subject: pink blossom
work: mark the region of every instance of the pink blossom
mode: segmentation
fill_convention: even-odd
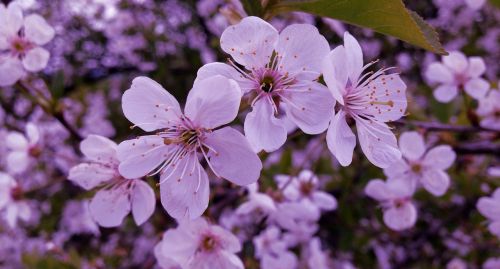
[[[480,213],[488,219],[490,223],[488,227],[489,231],[498,237],[500,237],[500,188],[497,188],[491,197],[483,197],[479,199],[476,206]]]
[[[86,161],[72,168],[69,172],[68,179],[85,189],[88,190],[98,187],[98,191],[92,199],[89,205],[90,214],[99,225],[105,227],[112,227],[119,226],[123,220],[131,211],[137,225],[141,225],[153,214],[156,202],[154,191],[148,184],[139,179],[127,179],[122,177],[118,171],[117,145],[112,141],[107,138],[96,135],[90,135],[80,143],[80,149],[87,159]]]
[[[411,198],[414,192],[414,187],[406,181],[401,179],[392,179],[390,178],[386,181],[378,179],[374,179],[369,182],[365,188],[365,194],[380,202],[384,210],[383,219],[386,225],[393,230],[399,231],[410,228],[415,224],[417,217],[417,212],[415,207],[411,200]]]
[[[298,264],[298,260],[294,253],[288,250],[289,245],[287,245],[286,241],[282,239],[282,235],[280,229],[274,226],[269,226],[262,232],[258,236],[254,237],[253,242],[255,249],[255,257],[260,259],[260,264],[262,269],[266,269],[283,268],[292,269],[297,268]]]
[[[7,223],[11,228],[15,228],[17,225],[18,218],[24,221],[28,221],[31,216],[31,210],[26,200],[21,200],[22,190],[16,181],[16,180],[6,173],[0,172],[0,210]]]
[[[436,196],[441,196],[446,192],[450,184],[450,180],[449,175],[445,172],[455,161],[456,155],[452,148],[447,145],[440,145],[427,150],[423,137],[418,133],[414,131],[403,133],[399,139],[399,147],[404,157],[386,169],[384,169],[384,173],[389,177],[397,177],[407,181],[414,185],[418,184],[422,185],[424,189]]]
[[[267,194],[258,192],[258,186],[256,182],[247,186],[248,192],[248,201],[243,203],[236,209],[235,213],[237,214],[246,215],[257,211],[266,215],[276,211],[277,209],[274,200],[269,196]]]
[[[270,152],[277,150],[285,143],[287,135],[286,119],[290,120],[306,133],[311,134],[317,134],[322,132],[327,128],[334,101],[328,93],[324,86],[317,81],[321,70],[320,61],[327,55],[329,48],[328,42],[313,25],[297,24],[288,26],[280,34],[273,26],[258,17],[246,17],[238,24],[228,27],[221,36],[221,47],[226,53],[230,54],[236,63],[231,61],[231,65],[220,63],[210,63],[199,69],[196,83],[215,74],[224,75],[237,81],[241,88],[243,93],[251,98],[252,111],[246,115],[244,126],[245,135],[256,152],[263,150]]]
[[[472,57],[468,58],[462,53],[458,51],[453,51],[448,55],[442,57],[442,62],[431,63],[425,72],[426,79],[432,84],[436,84],[440,85],[434,90],[434,97],[439,101],[445,103],[449,102],[457,96],[459,89],[463,88],[467,94],[476,99],[482,98],[486,93],[489,88],[489,83],[481,77],[486,70],[485,62],[479,57]]]
[[[241,251],[241,244],[235,236],[221,227],[216,225],[211,225],[204,218],[199,218],[195,220],[189,220],[180,224],[177,228],[167,230],[164,234],[162,240],[155,246],[155,255],[160,265],[163,269],[175,269],[179,268],[186,269],[244,269],[243,263],[235,253]]]
[[[130,89],[125,92],[122,99],[122,106],[125,116],[138,127],[149,132],[156,130],[156,133],[125,141],[118,146],[118,157],[121,161],[119,168],[120,173],[128,178],[140,177],[149,174],[161,173],[160,187],[162,204],[169,214],[177,219],[187,216],[193,219],[201,215],[208,206],[209,187],[208,176],[198,160],[203,157],[215,175],[229,180],[238,185],[246,185],[256,182],[262,168],[261,162],[243,135],[231,127],[217,128],[230,122],[236,117],[240,102],[241,92],[236,82],[221,76],[214,76],[196,83],[188,95],[183,115],[178,103],[172,95],[166,91],[157,82],[145,77],[139,77],[134,80]]]
[[[477,113],[481,118],[480,124],[482,127],[500,130],[500,102],[497,100],[500,100],[500,90],[491,89],[483,98],[479,99],[479,104],[477,109]]]
[[[40,136],[39,129],[32,123],[26,123],[26,133],[25,135],[15,131],[9,132],[9,133],[6,139],[6,143],[7,147],[10,151],[7,156],[7,167],[10,172],[15,174],[23,172],[26,170],[29,164],[32,157],[37,157],[41,154],[42,148],[39,144]]]
[[[0,24],[2,27],[0,30],[0,86],[7,86],[12,85],[18,81],[24,75],[26,71],[33,72],[41,71],[47,64],[50,55],[48,51],[40,46],[44,45],[54,38],[55,30],[40,16],[36,14],[32,14],[24,18],[21,9],[16,3],[12,3],[7,6],[0,4]]]
[[[489,258],[484,264],[483,262],[482,269],[496,269],[500,268],[500,258]]]
[[[344,45],[339,46],[330,52],[323,62],[323,73],[324,79],[330,91],[340,105],[340,109],[331,120],[327,135],[327,146],[342,166],[347,166],[352,162],[353,150],[356,144],[356,137],[347,123],[347,119],[351,118],[355,121],[359,140],[362,150],[369,160],[378,167],[385,168],[402,157],[397,147],[396,137],[391,131],[386,122],[397,120],[403,116],[407,107],[406,86],[398,74],[384,74],[389,68],[361,75],[364,70],[375,63],[373,62],[363,66],[363,55],[360,45],[347,31],[344,35]]]
[[[327,253],[321,249],[321,242],[319,238],[317,237],[313,237],[309,242],[307,250],[307,263],[310,269],[327,269],[331,268],[330,261],[330,260]]]

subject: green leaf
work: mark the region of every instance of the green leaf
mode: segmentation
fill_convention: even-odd
[[[500,0],[491,0],[490,2],[495,6],[498,8],[500,8]]]
[[[64,72],[61,70],[60,70],[52,77],[50,85],[50,90],[54,99],[56,99],[56,100],[60,98],[64,95]]]
[[[285,0],[274,6],[272,12],[275,14],[283,12],[300,11],[311,13],[320,16],[333,18],[344,22],[362,27],[369,28],[377,32],[395,37],[406,42],[436,53],[444,55],[447,53],[440,43],[436,31],[416,13],[407,9],[401,0]]]

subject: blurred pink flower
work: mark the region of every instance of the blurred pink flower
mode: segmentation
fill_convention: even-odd
[[[12,228],[16,228],[18,219],[20,219],[24,221],[28,221],[31,216],[31,210],[28,204],[25,200],[20,199],[22,192],[16,180],[6,173],[0,172],[0,210],[8,225]]]
[[[383,219],[386,225],[393,230],[399,231],[410,228],[414,225],[417,219],[417,212],[415,207],[411,200],[411,198],[415,190],[413,186],[406,180],[390,178],[386,181],[378,179],[374,179],[369,182],[365,188],[365,194],[380,202],[384,210]]]
[[[99,189],[89,204],[89,210],[92,217],[100,226],[107,227],[112,227],[119,226],[123,220],[131,211],[137,225],[141,225],[153,214],[156,202],[154,191],[148,184],[139,179],[126,179],[121,176],[118,171],[117,146],[114,142],[104,137],[96,135],[90,135],[80,143],[80,149],[88,160],[70,169],[68,179],[87,190],[93,189],[99,186]]]
[[[456,155],[452,148],[447,145],[440,145],[427,150],[423,137],[418,133],[413,131],[411,132],[404,132],[399,139],[399,147],[403,155],[402,159],[385,169],[384,172],[388,177],[400,178],[407,181],[416,187],[417,184],[421,184],[426,190],[436,196],[441,196],[448,190],[450,183],[449,175],[445,172],[455,161]]]
[[[23,18],[21,7],[14,2],[6,6],[0,3],[0,24],[2,27],[0,30],[0,86],[6,86],[13,85],[25,74],[25,70],[31,72],[37,72],[42,70],[47,65],[50,55],[48,51],[40,46],[44,45],[54,38],[55,32],[53,28],[40,16],[35,13]]]
[[[362,149],[367,158],[378,167],[385,168],[401,158],[401,154],[397,147],[396,137],[385,123],[391,121],[397,120],[403,116],[407,107],[406,86],[398,74],[384,74],[389,68],[361,75],[373,62],[363,66],[363,54],[360,46],[356,39],[347,32],[344,33],[344,46],[340,45],[330,52],[323,62],[323,73],[324,79],[330,91],[340,105],[340,109],[331,120],[327,135],[327,146],[342,166],[347,166],[352,162],[353,150],[356,144],[356,138],[346,120],[347,117],[355,120],[359,141]]]
[[[286,119],[290,120],[306,133],[311,134],[317,134],[322,132],[327,128],[334,101],[328,93],[324,86],[316,80],[320,77],[321,69],[320,63],[329,51],[329,44],[314,26],[305,24],[296,24],[288,26],[280,34],[273,26],[258,17],[246,17],[239,23],[226,29],[221,36],[221,47],[226,53],[230,54],[236,63],[231,61],[231,65],[220,63],[210,63],[199,69],[196,83],[215,74],[223,75],[233,79],[240,85],[243,94],[251,95],[253,99],[251,105],[252,111],[246,115],[244,126],[245,135],[256,152],[263,150],[269,152],[275,151],[285,143],[287,135]],[[283,104],[285,113],[280,112]],[[241,69],[237,64],[244,66]]]
[[[429,83],[439,85],[434,91],[434,97],[439,101],[445,103],[449,102],[456,97],[460,88],[463,88],[467,94],[476,99],[483,98],[490,86],[488,82],[481,77],[487,69],[482,58],[478,57],[472,57],[468,58],[462,53],[458,51],[453,51],[448,55],[442,57],[442,62],[435,62],[429,65],[424,74]]]
[[[6,146],[10,151],[7,156],[7,167],[10,172],[15,174],[24,172],[27,168],[30,162],[30,157],[37,157],[41,152],[42,148],[39,144],[40,136],[39,130],[36,125],[30,122],[26,124],[26,134],[24,135],[18,132],[14,131],[9,132],[6,139]]]
[[[122,106],[125,116],[138,127],[149,132],[158,130],[157,133],[122,142],[118,147],[118,157],[121,162],[119,168],[120,173],[128,178],[140,177],[149,174],[161,173],[160,188],[162,205],[173,218],[189,217],[193,219],[200,216],[208,206],[209,186],[207,174],[200,164],[199,157],[203,157],[215,175],[226,179],[238,185],[246,185],[256,182],[262,168],[262,163],[242,134],[230,127],[215,129],[232,121],[237,116],[241,95],[241,91],[235,82],[222,76],[214,76],[196,83],[188,95],[183,115],[177,100],[157,83],[149,78],[141,77],[134,79],[131,88],[124,93],[122,100]]]
[[[199,218],[195,220],[188,220],[180,224],[177,228],[167,230],[164,234],[162,239],[155,247],[155,255],[162,269],[175,269],[179,268],[186,269],[243,269],[244,265],[240,259],[235,253],[241,251],[241,243],[234,235],[219,226],[209,224],[204,218]]]
[[[255,249],[255,257],[260,259],[260,264],[262,269],[269,269],[280,268],[295,269],[298,265],[298,260],[294,253],[288,250],[289,246],[285,240],[283,240],[280,229],[274,226],[269,226],[258,235],[253,238],[253,242]]]
[[[492,89],[483,97],[479,100],[479,104],[477,110],[477,114],[481,117],[480,126],[487,128],[495,129],[500,131],[500,90]]]
[[[483,197],[478,200],[477,204],[477,208],[482,215],[489,219],[490,223],[488,227],[489,231],[498,237],[500,237],[500,188],[497,188],[491,197]]]

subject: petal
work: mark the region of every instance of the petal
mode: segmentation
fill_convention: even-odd
[[[425,76],[427,80],[431,83],[437,83],[450,84],[452,83],[454,79],[453,75],[449,69],[444,65],[442,63],[436,62],[435,63],[431,63],[428,67],[425,72]]]
[[[30,146],[31,145],[34,145],[39,141],[40,137],[40,132],[37,126],[34,124],[30,122],[26,124],[26,135],[29,141]]]
[[[315,204],[320,208],[324,210],[333,210],[337,208],[337,201],[334,196],[328,193],[321,191],[317,191],[312,194],[312,199]]]
[[[488,225],[488,229],[490,232],[498,237],[500,237],[500,221],[497,221],[493,222]]]
[[[118,159],[117,158],[117,147],[116,143],[105,137],[97,135],[90,135],[80,143],[80,149],[83,154],[89,159],[96,162],[103,163],[117,163]]]
[[[498,200],[493,199],[489,197],[481,197],[478,201],[476,206],[478,210],[481,214],[487,218],[494,220],[500,220],[500,206],[498,202]]]
[[[103,183],[108,181],[114,178],[117,174],[116,170],[112,168],[96,163],[83,163],[78,165],[71,168],[69,172],[68,179],[86,190],[92,189]]]
[[[380,168],[386,168],[401,158],[401,153],[397,146],[397,141],[395,136],[385,123],[377,122],[369,122],[357,120],[356,123],[359,141],[362,149],[369,161]]]
[[[412,184],[414,183],[410,180],[408,180],[405,178],[388,178],[386,184],[388,191],[392,193],[392,197],[395,198],[407,198],[412,196],[415,191],[416,184]]]
[[[6,9],[2,4],[0,10],[0,25],[2,25],[2,28],[0,28],[0,35],[4,35],[10,37],[17,35],[22,26],[23,22],[23,16],[21,7],[15,3],[10,3]]]
[[[9,133],[6,138],[6,147],[12,150],[27,150],[28,146],[28,142],[23,134],[13,131],[15,132],[9,132]]]
[[[113,187],[109,189],[103,189],[97,192],[89,204],[89,211],[94,220],[102,227],[115,227],[120,225],[125,217],[130,211],[130,205],[129,194],[130,196],[129,184],[121,184],[121,185]]]
[[[186,217],[194,219],[202,215],[208,206],[209,196],[209,184],[208,177],[205,171],[201,166],[195,156],[190,155],[173,166],[168,166],[162,174],[160,186],[161,203],[171,217],[178,219],[182,219]]]
[[[130,90],[129,88],[122,96],[122,107],[125,117],[137,126],[146,131],[152,131],[169,126],[176,122],[182,114],[177,100],[158,83],[151,79],[146,77],[138,77],[133,80]]]
[[[388,167],[384,169],[384,173],[387,177],[391,178],[392,177],[409,177],[410,172],[411,174],[410,167],[406,161],[402,158],[401,159],[397,161]]]
[[[284,29],[279,35],[278,42],[276,46],[276,52],[279,58],[279,63],[278,70],[300,79],[311,80],[318,78],[321,72],[321,63],[325,56],[329,53],[330,49],[329,45],[325,38],[320,34],[315,26],[308,24],[292,24]]]
[[[344,44],[346,56],[345,68],[347,69],[348,75],[352,83],[353,82],[357,82],[363,68],[363,54],[360,46],[356,39],[348,32],[344,32]]]
[[[169,157],[172,147],[164,144],[163,140],[160,136],[153,135],[149,136],[142,136],[136,139],[124,141],[118,145],[117,151],[118,157],[121,162],[119,166],[119,171],[122,176],[132,179],[141,177],[146,175],[162,164]]]
[[[407,106],[406,90],[407,86],[401,79],[399,75],[394,73],[395,74],[381,75],[364,87],[361,91],[363,91],[370,95],[370,105],[367,104],[367,112],[376,117],[376,119],[385,122],[398,120],[403,116],[406,110]]]
[[[434,90],[433,94],[437,101],[444,103],[448,103],[449,102],[456,97],[458,93],[458,89],[456,86],[452,85],[445,84],[438,87]]]
[[[25,151],[12,151],[14,152],[10,152],[7,156],[7,167],[9,172],[14,173],[19,173],[24,172],[27,168],[29,164],[29,157],[27,152]]]
[[[406,202],[401,207],[397,208],[392,208],[384,212],[383,218],[386,225],[390,228],[397,231],[405,230],[414,226],[417,218],[417,212],[414,205],[410,202]]]
[[[152,188],[145,182],[141,180],[134,180],[133,190],[131,196],[132,212],[134,220],[138,226],[146,222],[154,212],[156,201],[155,194]]]
[[[18,58],[14,57],[4,57],[0,55],[0,86],[10,86],[16,83],[20,78],[24,76],[25,72],[23,66],[21,62]]]
[[[449,55],[445,56],[442,57],[442,60],[445,65],[456,73],[461,73],[465,72],[468,66],[468,62],[467,59],[464,54],[458,51],[454,51],[449,53]]]
[[[294,92],[290,93],[284,102],[287,104],[286,109],[288,117],[303,131],[308,134],[318,134],[323,132],[327,129],[334,110],[335,101],[325,86],[315,82],[313,82],[308,85],[309,87],[307,91],[303,92]],[[296,90],[306,90],[302,88]],[[305,89],[308,86],[304,86]]]
[[[324,80],[330,91],[334,97],[340,104],[344,105],[343,95],[345,95],[345,88],[347,84],[348,76],[347,69],[342,66],[346,61],[346,54],[344,46],[338,46],[328,54],[322,62],[322,71]]]
[[[255,152],[263,150],[270,152],[274,151],[281,147],[286,142],[287,133],[284,125],[282,121],[277,119],[274,115],[273,109],[266,99],[259,99],[254,105],[251,112],[246,115],[244,126],[245,135]]]
[[[334,117],[330,125],[328,130],[326,139],[328,148],[331,152],[336,158],[342,166],[348,166],[352,162],[353,152],[354,148],[356,144],[356,138],[350,127],[347,124],[345,117],[345,112],[341,109]]]
[[[38,45],[43,45],[47,43],[54,38],[55,32],[53,28],[48,24],[44,18],[37,14],[31,14],[24,19],[24,25],[25,37],[29,40]]]
[[[446,192],[449,187],[450,183],[450,179],[448,175],[444,171],[435,169],[431,169],[429,170],[424,170],[422,175],[421,182],[424,188],[429,192],[436,196],[441,196]]]
[[[469,64],[467,69],[467,73],[470,77],[475,78],[476,78],[482,75],[486,70],[486,66],[482,58],[480,57],[470,57],[469,60]]]
[[[468,81],[464,86],[464,88],[467,94],[474,98],[478,100],[484,97],[489,89],[490,89],[490,83],[485,80],[481,78],[476,78]]]
[[[378,201],[383,201],[391,199],[393,196],[392,194],[387,187],[385,182],[383,180],[379,179],[373,179],[369,181],[364,190],[365,194],[370,197]]]
[[[197,83],[189,93],[187,99],[184,112],[187,117],[196,124],[209,129],[215,128],[231,122],[236,118],[240,104],[241,98],[241,90],[236,82],[220,75],[218,75],[203,80]]]
[[[262,167],[261,161],[246,139],[241,133],[230,127],[225,127],[209,134],[205,140],[206,145],[212,148],[209,152],[210,163],[216,174],[238,185],[246,186],[257,181],[260,175]]]
[[[276,43],[278,38],[278,32],[272,25],[257,17],[250,16],[242,19],[240,23],[226,28],[222,34],[220,39],[221,47],[225,52],[231,55],[234,60],[249,69],[263,67],[269,62]]]
[[[44,69],[47,65],[48,61],[50,57],[50,53],[45,49],[40,47],[36,47],[28,51],[24,58],[23,58],[22,62],[25,69],[31,72],[38,72]]]
[[[426,151],[425,143],[423,138],[416,130],[411,132],[405,132],[400,136],[399,141],[399,147],[403,156],[407,159],[414,161],[420,159]]]
[[[239,85],[242,91],[242,94],[248,92],[254,88],[254,83],[247,79],[232,66],[224,63],[216,62],[215,63],[211,63],[203,65],[197,72],[197,76],[194,82],[194,87],[198,87],[197,84],[203,80],[217,75],[221,75],[229,79],[235,80]]]
[[[444,170],[449,168],[453,163],[455,161],[456,155],[452,148],[447,145],[440,145],[430,149],[424,157],[423,164],[430,167],[437,169]]]

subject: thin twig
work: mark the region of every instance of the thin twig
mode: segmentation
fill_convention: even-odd
[[[391,123],[393,124],[400,125],[406,125],[413,126],[425,129],[428,131],[443,131],[454,132],[465,133],[486,132],[496,132],[500,133],[500,130],[497,130],[490,128],[478,126],[471,126],[457,125],[445,124],[434,122],[409,121],[409,120],[400,120]]]

